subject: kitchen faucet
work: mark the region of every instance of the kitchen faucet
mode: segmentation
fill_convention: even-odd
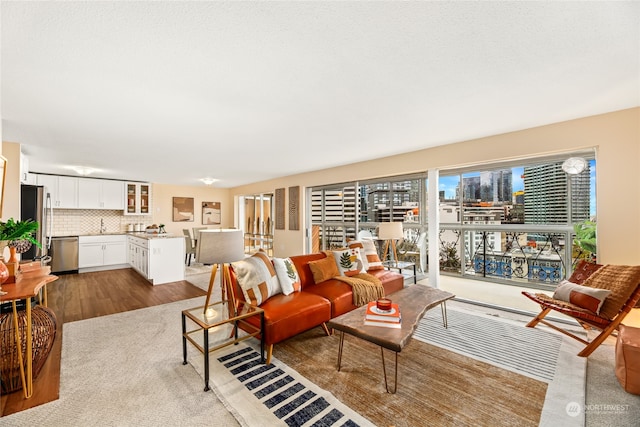
[[[103,218],[101,218],[100,221],[100,232],[101,234],[106,232],[106,226],[105,226]]]

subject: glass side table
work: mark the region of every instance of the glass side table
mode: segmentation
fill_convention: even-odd
[[[402,275],[402,270],[412,268],[413,270],[413,280],[415,285],[417,283],[417,279],[416,264],[413,262],[388,260],[383,262],[382,261],[382,265],[389,270],[393,269],[397,269]]]
[[[264,311],[243,301],[238,301],[235,310],[231,301],[219,301],[210,304],[205,314],[204,306],[183,310],[182,317],[183,366],[187,364],[187,340],[204,355],[204,377],[205,386],[204,391],[209,391],[209,353],[232,344],[236,344],[250,338],[260,336],[260,346],[261,362],[265,363],[264,352]],[[260,316],[259,328],[246,320],[247,319],[254,316]],[[191,320],[190,325],[194,328],[187,331],[187,319]],[[248,330],[242,330],[240,335],[239,323]]]

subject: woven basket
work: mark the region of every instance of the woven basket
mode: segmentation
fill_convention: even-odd
[[[18,349],[16,341],[13,312],[0,314],[0,375],[1,389],[3,393],[13,392],[22,388],[18,355]],[[33,378],[35,379],[42,368],[52,348],[56,333],[56,317],[53,311],[45,307],[37,306],[31,311],[32,325],[32,366]],[[18,313],[18,324],[20,335],[22,354],[26,356],[26,311],[21,309]]]

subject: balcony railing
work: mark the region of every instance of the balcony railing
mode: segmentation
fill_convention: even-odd
[[[568,226],[506,225],[447,224],[441,226],[439,238],[440,254],[440,269],[444,272],[463,275],[468,278],[480,278],[509,284],[552,289],[562,280],[570,276],[574,261],[580,254],[573,249],[573,229]]]
[[[445,274],[462,276],[471,279],[478,279],[513,285],[554,289],[559,282],[569,276],[577,259],[584,256],[573,246],[574,230],[569,226],[538,225],[532,224],[442,224],[439,235],[439,269]],[[426,233],[426,228],[405,224],[405,237],[398,247],[398,256],[400,260],[410,260],[419,264],[421,270],[426,273],[428,269],[427,255],[429,242],[418,237]],[[343,246],[347,238],[357,238],[356,227],[334,224],[318,231],[326,249]],[[362,224],[359,230],[370,230],[375,237],[375,224]]]

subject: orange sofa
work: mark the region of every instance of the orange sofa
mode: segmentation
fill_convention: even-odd
[[[324,327],[325,333],[330,334],[325,323],[335,317],[357,308],[353,303],[353,293],[350,285],[335,279],[330,279],[316,284],[308,262],[327,257],[326,253],[314,253],[305,255],[291,256],[290,258],[297,270],[301,284],[301,291],[292,293],[288,295],[278,294],[269,298],[259,306],[265,311],[264,337],[267,348],[267,364],[270,363],[274,345],[293,336],[317,326]],[[386,296],[404,288],[404,278],[400,273],[379,269],[366,272],[381,280]],[[245,300],[232,267],[230,271],[231,285],[236,299]],[[249,323],[259,327],[259,317],[255,316],[247,319]]]

